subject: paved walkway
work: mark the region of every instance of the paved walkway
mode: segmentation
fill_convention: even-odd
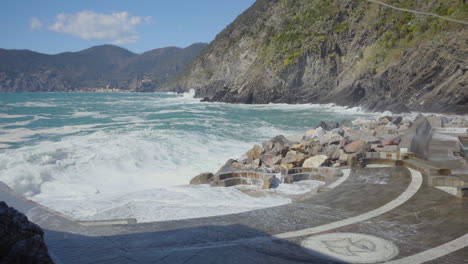
[[[367,263],[391,261],[391,263],[422,263],[427,260],[436,263],[466,263],[468,259],[468,250],[462,249],[468,245],[468,202],[426,185],[426,180],[418,171],[401,168],[377,168],[355,169],[329,192],[318,194],[287,205],[238,214],[196,219],[129,225],[86,227],[45,209],[34,203],[20,198],[4,186],[0,186],[0,199],[17,208],[45,229],[45,239],[54,260],[60,263],[344,263]]]

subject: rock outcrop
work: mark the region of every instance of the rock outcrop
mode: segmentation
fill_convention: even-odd
[[[44,264],[53,263],[49,255],[45,244],[43,238],[44,233],[40,227],[33,223],[29,222],[26,216],[15,209],[7,206],[6,202],[0,201],[0,264],[15,263],[23,263]]]
[[[208,101],[220,101],[234,103],[330,103],[349,106],[360,106],[373,111],[389,110],[395,112],[417,111],[457,113],[464,114],[468,113],[468,52],[468,26],[434,17],[404,12],[366,1],[337,0],[333,1],[311,0],[258,0],[224,30],[204,49],[191,66],[177,81],[167,85],[166,89],[176,91],[196,90],[196,96]],[[405,1],[387,0],[388,3],[417,10],[431,12],[447,17],[468,21],[468,4],[458,0]]]

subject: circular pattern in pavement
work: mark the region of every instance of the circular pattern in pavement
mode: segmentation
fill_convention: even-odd
[[[330,233],[309,237],[302,241],[302,247],[311,254],[316,255],[327,256],[331,259],[352,263],[371,263],[387,261],[393,258],[399,254],[398,248],[391,242],[378,237],[363,234],[351,233]]]

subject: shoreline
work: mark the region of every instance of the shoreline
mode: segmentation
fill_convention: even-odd
[[[414,113],[409,115],[391,114],[382,113],[379,117],[367,118],[360,117],[352,121],[344,120],[339,123],[321,121],[320,125],[301,134],[285,136],[280,135],[253,147],[237,159],[230,159],[216,172],[203,173],[192,178],[190,184],[207,184],[214,186],[256,185],[258,189],[273,189],[277,187],[277,182],[286,183],[293,183],[297,180],[286,179],[282,176],[265,178],[255,174],[244,175],[235,172],[270,173],[283,175],[289,171],[298,168],[316,169],[320,168],[341,169],[349,167],[354,159],[365,153],[372,152],[387,154],[413,154],[419,158],[425,159],[429,165],[440,165],[443,160],[453,163],[456,169],[467,173],[468,147],[468,116],[425,113]],[[441,156],[437,149],[430,150],[435,153],[426,153],[436,139],[441,138],[453,146],[443,147],[447,154]],[[416,135],[415,131],[419,130],[423,119],[430,124],[431,128]],[[413,145],[422,140],[425,140],[424,153],[419,149],[415,149]],[[252,182],[253,178],[263,178],[260,184]],[[225,175],[231,173],[231,179]],[[414,151],[422,153],[412,153]]]

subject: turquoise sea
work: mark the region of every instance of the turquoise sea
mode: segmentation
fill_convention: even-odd
[[[321,120],[335,120],[352,119],[372,116],[356,108],[350,109],[328,105],[290,105],[280,104],[258,105],[239,105],[219,103],[203,103],[193,97],[193,93],[182,94],[144,93],[24,93],[20,94],[0,94],[0,180],[27,197],[74,217],[82,219],[98,219],[126,217],[135,217],[142,221],[168,220],[238,212],[290,202],[284,199],[268,197],[254,198],[246,195],[234,188],[210,188],[206,186],[187,186],[189,180],[198,173],[208,171],[215,172],[227,159],[239,157],[253,146],[278,134],[289,135],[300,134],[318,125]]]

